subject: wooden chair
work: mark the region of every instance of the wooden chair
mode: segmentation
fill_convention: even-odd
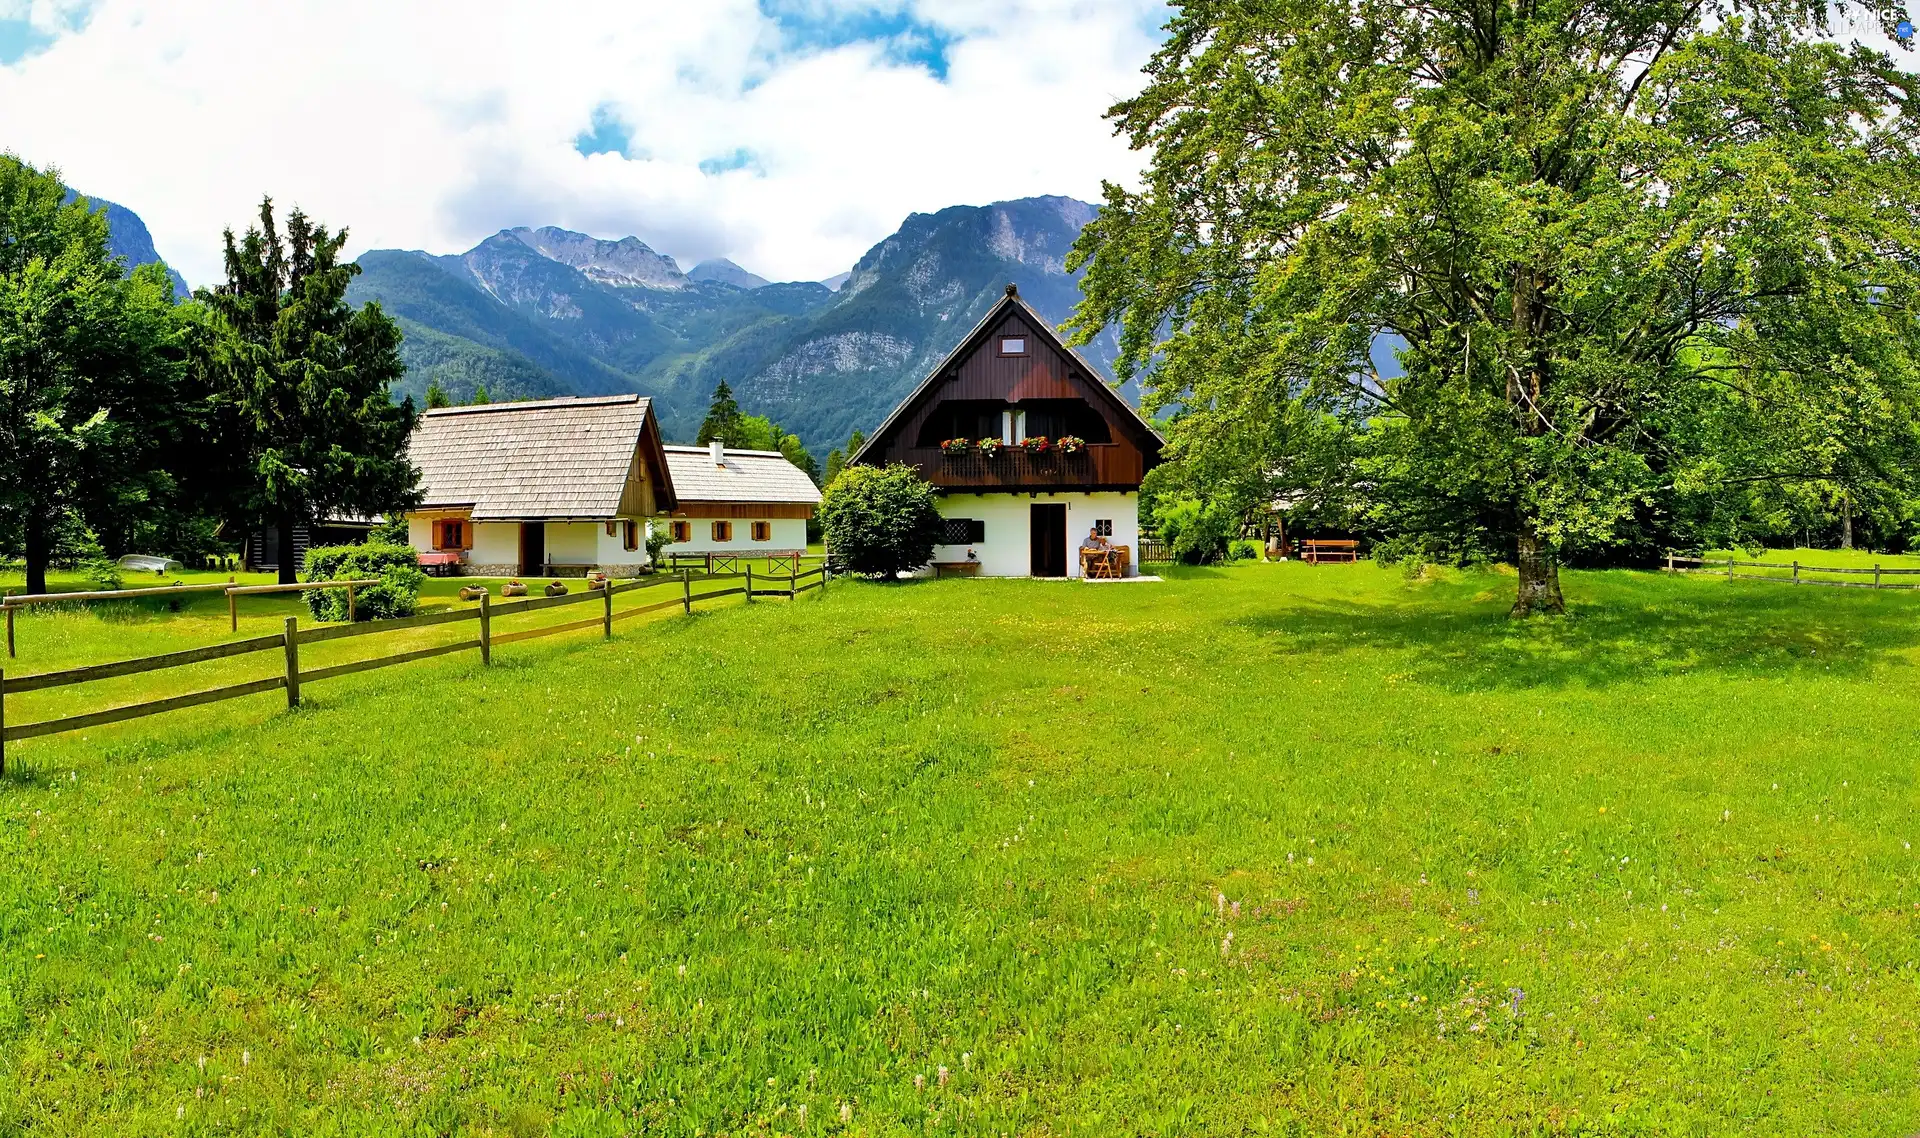
[[[1119,577],[1117,551],[1112,549],[1100,550],[1083,549],[1080,551],[1082,576],[1089,579],[1113,579]]]

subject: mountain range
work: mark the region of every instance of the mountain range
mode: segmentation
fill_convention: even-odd
[[[844,443],[852,430],[871,431],[997,301],[1009,282],[1046,318],[1064,322],[1080,298],[1077,278],[1065,270],[1065,258],[1097,207],[1067,197],[1039,197],[911,215],[847,271],[825,281],[774,283],[726,259],[705,261],[687,271],[634,235],[611,241],[555,227],[505,229],[456,256],[385,248],[364,253],[349,295],[355,304],[377,299],[402,328],[407,374],[397,393],[421,403],[435,382],[456,402],[470,401],[483,386],[492,400],[637,392],[655,397],[668,438],[692,439],[718,381],[727,380],[745,412],[772,417],[819,455]],[[114,203],[90,199],[108,210],[113,249],[134,265],[161,260],[140,217]],[[1118,344],[1110,331],[1082,350],[1092,364],[1109,375]],[[187,284],[174,272],[176,291],[185,296]]]
[[[128,269],[162,261],[144,221],[133,211],[113,202],[89,196],[88,202],[93,211],[106,210],[109,229],[109,249],[116,256],[123,258]],[[184,299],[190,292],[187,283],[180,273],[168,266],[168,273],[173,283],[176,297]],[[70,202],[81,195],[69,188],[65,199]]]
[[[655,397],[669,438],[692,438],[717,382],[727,380],[744,411],[772,417],[821,455],[857,429],[870,431],[996,302],[1009,282],[1046,318],[1063,321],[1081,294],[1064,260],[1096,207],[1066,197],[1039,197],[909,216],[898,231],[873,247],[846,273],[823,282],[772,283],[727,260],[706,261],[687,271],[634,236],[609,241],[554,227],[504,229],[463,254],[444,256],[401,250],[367,251],[349,296],[357,303],[376,299],[402,325],[408,374],[401,390],[421,401],[430,382],[464,402],[483,384],[493,399],[638,391]],[[1094,365],[1108,372],[1118,346],[1109,334],[1083,350]]]

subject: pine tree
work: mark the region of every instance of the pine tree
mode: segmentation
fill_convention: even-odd
[[[436,379],[430,382],[426,392],[426,405],[428,409],[438,409],[452,406],[452,401]]]
[[[708,412],[695,442],[704,446],[716,438],[739,445],[739,426],[743,415],[726,381],[722,380],[718,384],[713,394]]]
[[[212,314],[207,361],[233,411],[245,455],[239,505],[249,516],[278,525],[280,580],[295,581],[294,527],[338,514],[379,515],[403,510],[417,500],[417,475],[405,450],[417,417],[411,398],[395,405],[389,387],[405,373],[399,354],[401,331],[375,302],[354,310],[346,301],[347,286],[360,267],[338,259],[347,231],[330,233],[297,210],[288,217],[284,238],[276,226],[271,200],[264,199],[258,223],[237,244],[231,229],[225,235],[226,284],[199,294]]]
[[[489,392],[485,384],[481,383],[476,386],[469,405],[488,405],[491,401]]]
[[[823,487],[831,487],[845,467],[845,453],[841,450],[837,448],[830,451],[826,462],[823,483]]]

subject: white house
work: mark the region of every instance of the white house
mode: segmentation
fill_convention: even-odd
[[[1091,532],[1123,553],[1126,573],[1138,574],[1138,494],[1144,474],[1159,462],[1163,440],[1134,408],[1102,380],[1098,371],[1065,344],[1010,284],[1004,297],[897,408],[849,460],[853,464],[905,463],[917,467],[936,489],[947,532],[935,552],[935,567],[995,576],[1081,576],[1081,548]]]
[[[645,541],[647,520],[678,505],[657,423],[648,398],[627,394],[426,410],[410,443],[410,460],[421,473],[422,504],[408,515],[410,541],[426,565],[442,565],[463,576],[581,576],[594,570],[629,576],[648,565]]]
[[[807,547],[807,523],[821,500],[821,493],[807,475],[778,452],[730,449],[717,439],[707,446],[667,445],[664,451],[677,502],[660,524],[668,525],[673,543],[667,551],[674,555],[719,553],[750,557],[776,553],[804,552]]]

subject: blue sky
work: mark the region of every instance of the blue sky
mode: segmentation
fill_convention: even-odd
[[[1113,137],[1105,108],[1136,91],[1168,11],[1162,0],[577,0],[556,7],[517,0],[464,0],[455,18],[441,0],[0,0],[0,144],[142,214],[164,256],[196,283],[217,274],[220,229],[246,221],[263,193],[351,231],[350,251],[383,246],[458,253],[503,227],[559,225],[610,238],[634,235],[686,264],[724,256],[770,279],[820,279],[842,271],[913,212],[1052,193],[1096,200],[1104,180],[1137,181],[1139,158]],[[1008,139],[1004,124],[1009,105],[1035,126],[1026,139]]]

